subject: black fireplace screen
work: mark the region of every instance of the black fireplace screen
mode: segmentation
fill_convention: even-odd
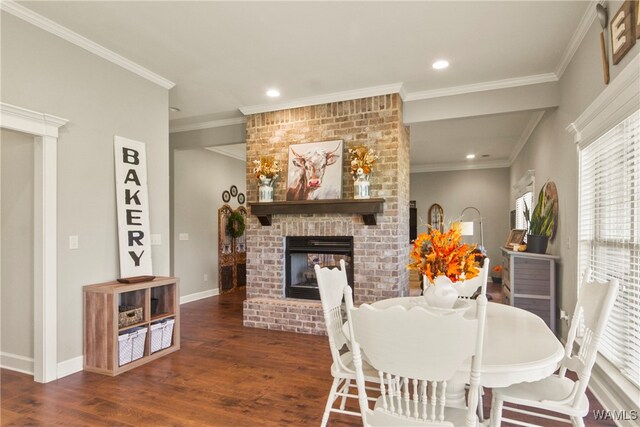
[[[314,267],[317,263],[322,267],[339,267],[341,258],[345,261],[348,282],[353,288],[353,236],[286,236],[285,266],[286,270],[285,297],[293,298],[320,300],[317,282],[315,275]]]

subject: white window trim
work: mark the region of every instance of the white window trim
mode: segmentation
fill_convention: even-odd
[[[535,182],[535,170],[528,170],[521,178],[517,183],[513,185],[515,196],[516,199],[520,197],[526,193],[526,192],[530,191],[535,194],[534,190]]]
[[[565,129],[574,134],[574,142],[582,149],[590,144],[605,133],[615,125],[621,122],[634,112],[640,109],[640,97],[638,92],[640,73],[640,54],[638,54],[602,92],[582,114]]]
[[[640,87],[640,53],[629,62],[629,63],[576,120],[565,129],[574,135],[574,141],[579,149],[583,149],[640,108],[640,96],[638,88]],[[629,406],[638,401],[639,390],[629,382],[624,379],[617,369],[599,354],[592,373],[591,389],[607,410],[635,409]],[[578,247],[578,236],[575,235],[574,247]],[[581,277],[582,272],[577,272],[577,277]]]

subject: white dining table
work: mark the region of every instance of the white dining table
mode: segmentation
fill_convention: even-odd
[[[489,302],[487,306],[480,385],[491,388],[503,387],[522,382],[530,382],[542,379],[554,373],[557,369],[564,354],[564,347],[541,318],[530,312],[512,306]],[[382,309],[400,305],[408,309],[422,301],[422,297],[402,297],[378,301],[370,305],[376,308]],[[464,380],[460,386],[448,391],[448,401],[459,401],[464,406]],[[475,317],[476,303],[471,299],[471,308],[463,315],[467,317]],[[460,372],[459,379],[468,378],[469,372]],[[343,329],[348,335],[348,327]]]

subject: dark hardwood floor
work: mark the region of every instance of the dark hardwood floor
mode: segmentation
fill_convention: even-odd
[[[320,423],[331,381],[330,370],[331,358],[326,337],[246,328],[242,327],[242,304],[244,292],[210,298],[181,306],[182,314],[182,350],[116,377],[81,372],[44,385],[33,382],[30,376],[5,370],[1,371],[1,391],[0,421],[3,426],[51,425],[84,426],[316,426]],[[329,424],[333,426],[361,426],[360,418],[332,413]],[[586,421],[587,426],[611,426],[616,424],[596,422],[591,415]],[[490,394],[485,399],[485,413],[489,414]],[[601,407],[591,395],[591,408]],[[349,406],[356,408],[358,402],[352,401]]]

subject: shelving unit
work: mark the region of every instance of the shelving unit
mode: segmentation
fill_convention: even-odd
[[[84,337],[84,370],[114,376],[161,357],[180,349],[179,279],[171,277],[158,277],[151,281],[132,284],[122,284],[117,281],[83,286]],[[118,337],[121,333],[137,327],[147,328],[143,357],[119,367]],[[174,319],[172,343],[169,347],[150,354],[151,324],[169,318]],[[142,321],[120,328],[118,322],[119,314],[118,309],[120,305],[143,307],[143,316]],[[157,301],[152,313],[152,298]]]

